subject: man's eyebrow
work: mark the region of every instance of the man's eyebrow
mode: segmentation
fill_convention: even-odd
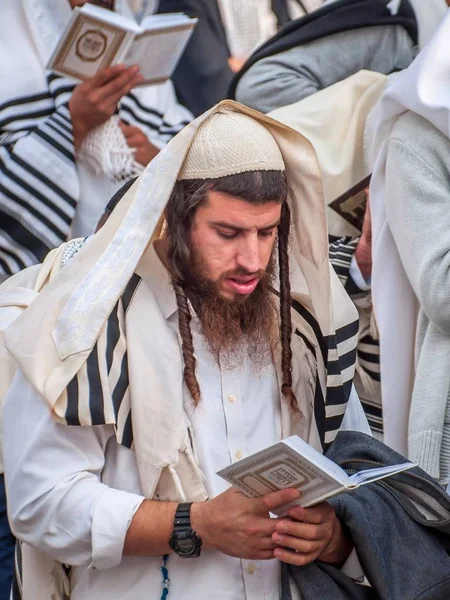
[[[231,230],[237,232],[243,232],[250,231],[252,228],[247,228],[239,227],[235,225],[222,221],[210,221],[209,224],[214,227],[220,227]],[[279,225],[280,220],[279,219],[274,223],[258,229],[260,231],[264,231],[273,229]]]

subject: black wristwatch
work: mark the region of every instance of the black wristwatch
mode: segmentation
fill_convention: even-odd
[[[174,520],[174,528],[169,541],[170,548],[179,556],[183,558],[195,558],[200,556],[202,543],[200,536],[191,528],[190,515],[191,503],[180,503],[177,508]]]

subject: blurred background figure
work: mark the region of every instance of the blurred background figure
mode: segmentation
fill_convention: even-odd
[[[397,77],[386,91],[376,112],[372,150],[373,177],[370,190],[373,222],[373,296],[381,343],[381,377],[387,443],[409,458],[446,486],[450,483],[450,306],[449,300],[450,214],[450,61],[448,50],[450,31],[450,12],[433,37],[411,67]]]
[[[177,102],[171,82],[161,85],[135,88],[143,80],[135,68],[109,67],[88,80],[78,84],[46,71],[45,66],[70,16],[73,7],[85,4],[84,0],[3,0],[0,24],[0,77],[9,84],[0,88],[0,280],[44,259],[48,251],[71,237],[87,236],[91,234],[110,197],[127,179],[137,175],[168,141],[190,121],[192,115]],[[133,14],[125,0],[99,0],[93,3],[133,18]]]
[[[180,101],[197,116],[227,96],[229,86],[233,77],[256,47],[275,34],[279,28],[295,18],[315,9],[322,4],[320,0],[160,0],[158,13],[183,12],[191,16],[199,17],[200,21],[174,74],[173,80]]]
[[[362,69],[388,74],[404,69],[410,64],[416,54],[419,41],[418,32],[429,31],[433,22],[435,27],[443,14],[434,19],[420,10],[421,20],[416,14],[410,0],[399,0],[394,8],[390,0],[331,0],[324,5],[322,9],[292,23],[254,53],[233,81],[230,90],[230,96],[262,112],[268,112],[282,106],[289,105],[350,76]],[[445,0],[430,0],[431,5]],[[423,19],[427,24],[422,28]]]

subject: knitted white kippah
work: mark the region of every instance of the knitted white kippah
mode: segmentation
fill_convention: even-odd
[[[200,126],[186,157],[178,177],[179,180],[202,179],[213,179],[250,171],[267,171],[271,170],[284,171],[285,165],[278,145],[269,131],[261,124],[255,120],[243,114],[228,111],[215,113]]]

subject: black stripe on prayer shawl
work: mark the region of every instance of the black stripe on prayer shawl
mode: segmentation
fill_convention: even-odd
[[[357,352],[356,348],[343,355],[337,360],[333,361],[328,361],[327,367],[328,375],[338,375],[345,369],[350,367],[355,364]]]
[[[145,113],[152,115],[156,117],[162,121],[164,117],[163,113],[155,109],[148,106],[144,106],[136,95],[131,91],[127,96],[122,99],[121,104],[131,102],[129,103],[134,103],[137,107]]]
[[[63,240],[65,236],[61,229],[57,226],[45,216],[45,210],[39,211],[36,207],[19,197],[10,192],[4,185],[0,184],[0,194],[9,199],[17,205],[23,207],[30,214],[37,218],[39,222],[43,224],[60,239]],[[22,181],[22,185],[23,189],[29,192],[29,186]],[[17,181],[16,177],[11,177],[11,181]],[[8,210],[5,205],[4,211]],[[7,169],[5,173],[9,174]],[[34,233],[38,235],[37,231]]]
[[[27,121],[39,119],[43,119],[50,116],[54,111],[54,107],[53,103],[49,102],[48,108],[33,111],[31,110],[26,113],[21,112],[13,115],[10,117],[0,120],[0,128],[4,128],[11,123],[19,123],[22,121]]]
[[[384,430],[383,425],[383,415],[381,407],[370,404],[362,398],[361,403],[365,412],[371,430],[380,434],[383,434]]]
[[[38,189],[22,179],[8,168],[0,158],[0,166],[4,175],[7,175],[9,179],[14,182],[29,194],[32,198],[40,201],[40,204],[36,204],[32,205],[29,201],[22,200],[8,190],[0,183],[0,190],[18,204],[24,207],[30,212],[36,216],[58,235],[59,237],[64,238],[64,233],[49,220],[45,216],[49,208],[61,219],[69,226],[71,222],[71,218],[61,209],[50,202],[45,195],[38,191]],[[42,205],[41,211],[38,211],[36,207]],[[43,180],[39,177],[41,181]]]
[[[89,391],[89,405],[92,425],[101,425],[105,423],[104,400],[103,391],[99,366],[98,348],[97,343],[87,359],[87,372]]]
[[[325,445],[326,417],[325,403],[322,390],[318,374],[316,374],[314,401],[314,412],[315,420],[321,443],[323,449]],[[315,359],[317,359],[316,351],[314,347],[306,337],[297,330],[294,331],[295,335],[301,337],[309,351],[311,352]]]
[[[292,306],[297,313],[306,321],[311,328],[318,342],[320,347],[323,360],[325,365],[327,365],[328,357],[328,350],[326,342],[324,337],[321,331],[318,323],[311,313],[296,300],[292,299]]]
[[[26,267],[41,262],[52,248],[56,247],[67,239],[78,199],[70,194],[71,188],[61,189],[65,182],[58,185],[40,166],[38,153],[35,161],[21,158],[19,142],[30,136],[37,143],[43,143],[55,156],[55,161],[60,161],[61,169],[68,169],[76,179],[75,155],[70,116],[66,105],[57,107],[53,98],[46,93],[13,100],[0,106],[0,134],[2,141],[0,148],[0,274],[11,275]],[[2,130],[6,123],[11,123],[6,129]],[[12,131],[23,127],[23,131]],[[73,187],[74,195],[78,188]]]
[[[126,287],[124,292],[122,298],[124,313],[126,314],[133,298],[141,281],[141,277],[135,273],[134,273]]]
[[[75,426],[79,426],[80,424],[78,409],[78,399],[79,395],[78,378],[77,374],[69,383],[66,390],[67,392],[67,407],[65,416],[65,420],[68,425]]]
[[[106,423],[107,404],[112,407],[115,417],[117,442],[127,448],[131,448],[133,441],[131,414],[130,408],[121,411],[122,403],[128,392],[129,382],[127,352],[123,344],[119,349],[119,343],[121,336],[119,311],[125,316],[141,281],[141,276],[133,274],[122,295],[108,318],[106,326],[106,352],[99,352],[98,342],[90,353],[86,363],[86,377],[80,377],[78,373],[67,386],[67,408],[65,416],[66,425],[80,425],[79,410],[80,397],[88,397],[88,406],[83,408],[89,412],[89,425],[101,425]],[[113,363],[120,361],[120,372],[117,380],[114,384],[109,380]]]
[[[9,268],[7,263],[3,260],[5,259],[0,258],[0,265],[4,272],[6,272],[8,269]]]
[[[42,93],[34,94],[32,95],[22,96],[15,98],[0,105],[0,111],[8,109],[13,107],[25,105],[29,103],[33,103],[51,98],[51,96],[47,91]]]
[[[107,370],[109,374],[112,366],[114,355],[114,351],[118,342],[120,338],[120,331],[118,313],[114,309],[108,319],[107,334],[106,360],[107,364]]]
[[[144,126],[155,131],[159,131],[160,126],[162,122],[156,123],[149,120],[139,117],[136,113],[131,107],[123,104],[120,108],[120,112],[121,118],[123,122],[129,125],[139,124]],[[127,114],[130,118],[125,117]]]
[[[21,246],[28,248],[33,248],[33,255],[36,259],[35,262],[31,261],[25,266],[30,266],[36,262],[42,262],[47,254],[48,254],[49,248],[34,232],[22,225],[20,221],[3,210],[0,209],[0,239],[2,236],[3,227],[7,233]],[[0,240],[0,248],[2,244]]]
[[[127,448],[131,448],[133,444],[133,437],[132,422],[131,411],[129,411],[127,417],[122,435],[122,440],[121,438],[120,444]]]
[[[73,162],[74,158],[73,153],[68,150],[53,138],[51,137],[41,129],[36,129],[33,133],[56,150],[70,161]]]
[[[324,403],[323,395],[319,381],[316,382],[315,405],[315,416],[323,446],[326,449],[336,436],[341,426],[350,396],[353,383],[353,375],[347,380],[342,379],[342,383],[336,386],[332,381],[333,376],[342,375],[342,372],[356,364],[356,346],[359,327],[359,322],[355,321],[336,330],[335,335],[323,336],[318,323],[311,313],[296,300],[292,300],[292,307],[306,322],[310,327],[318,342],[327,372],[326,398]],[[354,348],[340,356],[339,350],[339,344],[354,339]],[[327,407],[335,407],[331,415],[327,416]],[[329,360],[330,353],[339,357],[337,359]],[[336,414],[337,407],[341,408]]]
[[[112,392],[112,400],[116,419],[118,418],[120,406],[123,399],[127,391],[129,385],[128,368],[128,364],[127,353],[125,353],[122,360],[121,365],[119,379],[114,388]]]
[[[35,177],[39,180],[46,186],[58,195],[62,197],[70,206],[71,208],[75,209],[77,204],[75,199],[65,192],[63,188],[59,186],[52,180],[19,157],[15,155],[10,152],[10,157],[12,161],[16,163]],[[49,203],[53,211],[54,209],[54,205]]]

